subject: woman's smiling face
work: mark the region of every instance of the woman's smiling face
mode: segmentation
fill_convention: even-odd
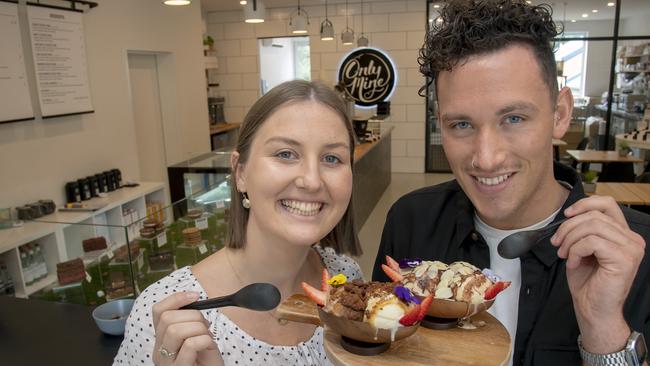
[[[255,133],[247,161],[237,167],[237,189],[248,194],[251,204],[247,232],[256,236],[255,232],[266,240],[278,240],[299,245],[311,245],[323,238],[334,228],[345,212],[350,200],[352,189],[352,172],[349,136],[343,120],[329,107],[314,101],[304,101],[284,105],[271,114]]]

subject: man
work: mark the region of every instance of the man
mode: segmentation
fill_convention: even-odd
[[[455,177],[454,181],[418,190],[398,199],[388,214],[373,273],[374,280],[388,280],[380,268],[387,254],[396,259],[413,258],[451,262],[464,259],[480,268],[489,267],[513,285],[498,296],[495,304],[490,310],[507,328],[513,342],[512,365],[577,365],[582,361],[588,364],[628,364],[624,357],[644,357],[641,351],[626,350],[628,342],[642,349],[644,336],[650,337],[650,266],[645,247],[650,237],[650,217],[627,208],[620,208],[611,197],[585,197],[578,174],[571,168],[552,162],[552,138],[563,137],[571,119],[573,99],[569,88],[558,91],[552,40],[558,34],[547,6],[531,6],[516,0],[454,0],[441,11],[442,22],[437,23],[428,35],[420,55],[421,71],[435,82],[443,147]],[[496,246],[502,238],[518,230],[539,228],[566,218],[555,234],[518,259],[507,260],[497,255]],[[605,363],[610,358],[622,363]]]

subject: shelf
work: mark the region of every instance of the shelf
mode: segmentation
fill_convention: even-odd
[[[217,69],[219,65],[218,60],[216,56],[204,56],[204,60],[205,68],[208,69]]]
[[[49,273],[48,276],[40,280],[35,283],[25,287],[25,292],[21,294],[16,290],[16,297],[22,297],[24,298],[34,293],[39,291],[48,286],[57,282],[58,280],[56,273]]]
[[[140,219],[146,216],[146,203],[151,202],[160,202],[163,206],[167,205],[168,197],[164,183],[150,182],[140,182],[138,187],[124,187],[109,193],[104,198],[94,198],[83,203],[103,208],[90,212],[82,212],[58,211],[35,220],[24,222],[23,226],[4,230],[0,230],[0,260],[5,262],[14,283],[16,296],[25,298],[58,281],[56,263],[83,256],[82,241],[90,237],[103,236],[111,243],[126,243],[125,231],[122,213],[125,208],[131,208],[137,211]],[[44,256],[48,272],[48,276],[27,287],[24,282],[18,248],[22,245],[34,242],[39,243]]]

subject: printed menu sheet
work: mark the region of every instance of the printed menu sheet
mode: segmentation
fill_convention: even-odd
[[[17,4],[5,2],[0,2],[0,123],[31,119],[34,117],[26,74],[25,61],[23,55],[23,50],[18,20],[18,11]]]
[[[93,111],[87,72],[86,55],[82,13],[35,6],[28,6],[28,17],[39,100],[43,118],[69,114],[89,113]]]

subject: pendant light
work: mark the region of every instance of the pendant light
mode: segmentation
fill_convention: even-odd
[[[342,44],[345,45],[350,45],[354,43],[354,32],[350,27],[349,29],[348,20],[349,15],[348,6],[348,0],[346,0],[346,28],[342,34],[341,35]]]
[[[178,6],[189,5],[191,2],[191,0],[164,0],[163,3],[163,4],[173,6]]]
[[[334,30],[332,22],[328,19],[327,6],[327,0],[325,2],[325,8],[326,18],[321,24],[320,32],[321,40],[324,41],[330,41],[334,39]]]
[[[365,35],[363,31],[363,0],[361,0],[361,32],[360,36],[357,41],[358,48],[359,47],[367,47],[369,43],[368,39]]]
[[[298,0],[298,4],[297,11],[293,13],[290,17],[290,21],[289,23],[292,33],[297,34],[304,34],[308,32],[307,27],[309,24],[309,16],[305,10],[301,9],[300,4],[300,0]]]
[[[248,1],[244,8],[244,18],[246,23],[260,23],[264,22],[265,14],[265,7],[262,0],[254,0]]]

